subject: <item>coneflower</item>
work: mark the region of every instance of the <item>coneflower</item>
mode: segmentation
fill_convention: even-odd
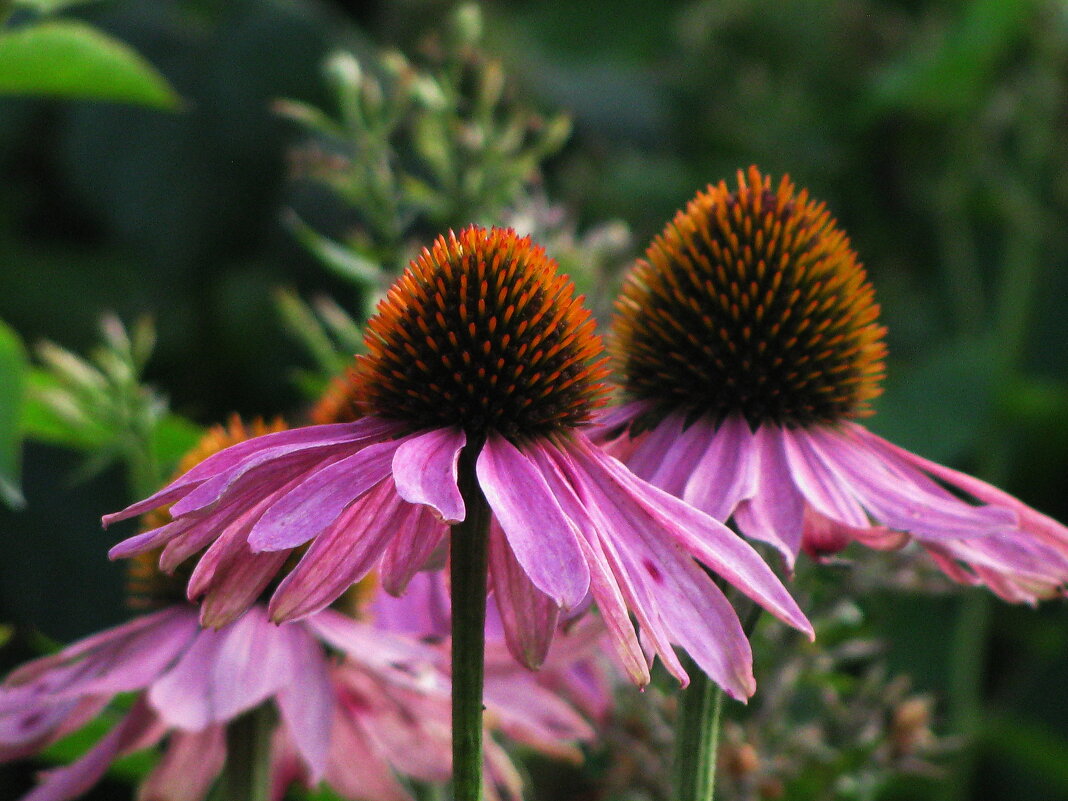
[[[510,230],[473,228],[434,241],[395,283],[367,326],[367,354],[358,358],[350,376],[355,422],[312,426],[253,439],[207,460],[150,498],[104,519],[106,524],[169,503],[174,522],[116,546],[116,556],[158,547],[192,553],[218,542],[278,559],[274,573],[297,548],[308,547],[270,599],[275,620],[293,620],[323,608],[377,565],[386,587],[399,592],[442,542],[449,527],[453,633],[454,744],[458,800],[477,799],[484,623],[487,566],[513,651],[527,665],[541,663],[553,636],[560,611],[577,607],[589,593],[596,600],[632,678],[647,682],[649,665],[627,613],[633,612],[651,649],[682,682],[688,679],[672,647],[679,644],[731,695],[744,698],[754,691],[749,644],[733,609],[696,559],[790,624],[810,633],[810,626],[780,582],[756,553],[721,524],[633,476],[581,433],[605,396],[602,348],[590,316],[545,251]]]
[[[825,208],[784,178],[775,186],[753,166],[733,190],[723,182],[700,193],[663,230],[625,280],[612,325],[610,343],[627,403],[605,415],[603,434],[615,438],[610,448],[638,475],[723,521],[730,519],[744,535],[776,546],[791,566],[801,549],[816,557],[837,552],[853,541],[884,550],[917,541],[950,577],[967,584],[984,584],[1008,601],[1032,601],[1058,592],[1068,577],[1068,529],[991,486],[900,449],[855,422],[870,412],[869,401],[879,394],[886,350],[872,287],[847,238]]]

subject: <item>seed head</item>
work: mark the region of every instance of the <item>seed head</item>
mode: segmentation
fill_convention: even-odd
[[[719,418],[741,413],[753,426],[765,422],[797,427],[869,414],[869,401],[879,394],[886,350],[872,287],[847,238],[823,205],[810,199],[806,190],[798,192],[786,176],[773,191],[770,179],[753,167],[738,176],[738,189],[730,190],[723,181],[699,193],[659,234],[625,280],[612,325],[609,345],[619,367],[623,388],[633,398],[652,401],[662,414],[678,408]]]

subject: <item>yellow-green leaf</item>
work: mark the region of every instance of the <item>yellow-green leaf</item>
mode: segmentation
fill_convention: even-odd
[[[21,420],[25,394],[25,375],[27,367],[27,359],[20,340],[12,329],[0,322],[0,500],[11,506],[20,507],[24,502],[20,488],[21,434]]]
[[[136,104],[157,108],[174,110],[180,107],[180,98],[161,74],[129,46],[83,23],[70,20],[51,20],[25,27],[0,32],[0,94],[43,95],[74,99],[93,99]]]

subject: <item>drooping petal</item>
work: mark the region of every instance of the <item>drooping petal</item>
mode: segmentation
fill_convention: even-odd
[[[778,427],[763,425],[753,435],[752,445],[758,452],[756,459],[760,469],[757,486],[752,495],[738,504],[734,511],[734,521],[745,536],[770,544],[782,554],[791,570],[801,546],[803,517],[805,508],[804,499],[793,482]]]
[[[339,715],[332,734],[332,746],[326,773],[326,778],[331,787],[343,797],[368,801],[415,801],[396,778],[388,763],[371,749],[365,735],[350,717]]]
[[[392,595],[398,596],[405,592],[410,582],[417,573],[425,568],[438,548],[444,541],[449,529],[445,524],[439,521],[429,507],[421,505],[405,504],[405,508],[396,521],[396,529],[382,556],[379,568],[380,579],[385,590]]]
[[[490,526],[489,559],[491,580],[507,644],[515,659],[531,670],[537,669],[544,661],[555,632],[560,610],[554,601],[535,587],[515,558],[498,524],[494,521]]]
[[[693,559],[673,544],[671,537],[665,535],[665,519],[626,493],[628,492],[585,451],[573,462],[572,481],[578,484],[587,509],[597,516],[602,544],[626,595],[629,587],[631,611],[639,618],[643,635],[648,636],[670,672],[684,684],[688,683],[687,675],[672,653],[671,644],[682,645],[698,665],[732,697],[743,700],[755,691],[751,649],[733,608],[708,576]],[[713,523],[709,517],[649,485],[648,489]],[[737,543],[745,543],[734,534]]]
[[[212,784],[221,771],[226,757],[224,726],[211,726],[200,732],[177,731],[171,734],[159,762],[138,788],[137,801],[202,801],[206,796]]]
[[[390,474],[393,456],[401,441],[391,441],[372,445],[317,472],[296,488],[281,498],[258,520],[249,536],[249,545],[254,551],[282,550],[299,546],[322,532],[336,520],[342,512]]]
[[[467,440],[463,430],[458,428],[445,428],[432,430],[412,437],[399,447],[394,455],[392,464],[393,476],[399,495],[409,503],[429,506],[443,522],[451,525],[464,519],[465,513],[464,503],[457,485],[459,455]]]
[[[188,731],[200,731],[215,721],[213,691],[213,670],[223,638],[220,633],[208,629],[200,632],[177,664],[152,685],[148,692],[148,701],[164,721],[170,725]]]
[[[578,543],[578,535],[535,465],[525,454],[500,435],[490,434],[477,460],[476,471],[480,486],[518,562],[536,587],[565,609],[573,607],[583,600],[589,588],[590,575]]]
[[[754,441],[754,436],[745,419],[739,416],[731,416],[722,421],[704,440],[708,446],[696,461],[689,461],[686,466],[690,472],[683,491],[676,492],[654,481],[653,483],[679,497],[717,520],[726,521],[734,512],[739,503],[754,496],[758,488],[761,469],[760,457],[761,451]],[[690,428],[695,429],[705,424],[698,420]]]
[[[1068,527],[1030,507],[1011,495],[981,480],[923,458],[888,442],[859,426],[851,425],[848,429],[852,435],[893,462],[904,462],[931,475],[985,503],[1010,509],[1016,514],[1021,529],[1041,538],[1050,546],[1068,555]]]
[[[727,527],[678,499],[635,478],[615,459],[599,451],[580,435],[575,435],[576,446],[570,454],[583,481],[603,495],[602,507],[608,523],[622,532],[634,532],[647,539],[652,537],[651,530],[661,532],[785,623],[812,636],[811,625],[781,582],[756,551]]]
[[[795,431],[783,428],[780,433],[791,474],[796,485],[807,501],[815,510],[824,516],[853,528],[863,528],[869,526],[870,522],[862,507],[853,496],[826,467],[807,441]]]
[[[391,482],[383,481],[366,496],[343,512],[330,527],[316,538],[298,564],[279,585],[271,599],[269,608],[272,619],[278,621],[293,620],[323,609],[339,597],[346,589],[366,575],[379,559],[390,539],[395,535],[397,522],[403,519],[409,505],[398,497]]]
[[[69,765],[43,772],[38,786],[20,801],[68,801],[83,794],[101,779],[113,761],[122,753],[140,740],[154,724],[153,716],[143,703],[137,703],[118,724],[81,758]]]
[[[328,609],[305,619],[302,623],[323,640],[346,654],[354,662],[373,672],[388,676],[397,683],[407,685],[424,692],[449,687],[439,669],[443,659],[442,653],[434,648],[407,637],[399,636],[355,621]]]
[[[395,422],[369,417],[350,423],[305,427],[276,432],[238,443],[206,459],[155,494],[116,513],[104,516],[103,520],[105,527],[116,521],[130,518],[172,502],[188,493],[194,487],[213,477],[238,468],[246,459],[264,450],[276,448],[281,451],[298,452],[307,447],[315,447],[326,444],[356,443],[390,437],[400,428]]]
[[[236,621],[219,632],[221,639],[213,659],[211,683],[209,687],[213,723],[228,721],[255,707],[295,681],[302,681],[303,677],[294,671],[293,644],[293,633],[284,631],[269,621],[262,607],[257,605],[253,607]]]
[[[703,419],[697,419],[684,427],[671,441],[660,455],[660,465],[648,480],[652,484],[675,496],[682,497],[692,477],[694,471],[700,464],[701,457],[715,440],[716,430]],[[655,444],[658,438],[655,431],[647,437]],[[673,431],[676,426],[668,424],[668,429]]]
[[[439,640],[449,637],[450,628],[450,604],[448,590],[444,580],[443,571],[417,573],[412,579],[403,597],[397,599],[383,581],[384,592],[375,593],[369,604],[369,612],[376,626],[388,631],[413,637],[418,639]]]
[[[964,537],[989,535],[998,529],[1013,528],[1017,517],[1011,510],[992,507],[974,507],[955,499],[928,491],[922,482],[908,480],[908,476],[890,473],[882,462],[865,449],[852,447],[849,441],[828,431],[815,430],[810,432],[797,432],[795,436],[805,438],[810,449],[842,484],[851,488],[875,517],[890,527],[925,538],[960,539]]]
[[[323,778],[327,770],[330,747],[330,739],[335,713],[335,694],[329,673],[327,659],[322,650],[302,624],[288,624],[278,628],[279,633],[286,641],[287,661],[293,678],[278,693],[277,700],[282,722],[288,730],[293,743],[307,767],[313,787]]]
[[[650,482],[660,469],[665,457],[672,444],[682,435],[685,425],[685,416],[677,411],[668,415],[651,430],[640,435],[637,444],[627,460],[628,467],[636,476]]]
[[[535,454],[543,475],[562,507],[581,533],[579,540],[591,577],[590,592],[594,597],[603,620],[610,633],[621,664],[632,681],[643,688],[650,681],[649,664],[644,654],[628,613],[627,602],[603,552],[596,526],[559,466],[545,450]]]

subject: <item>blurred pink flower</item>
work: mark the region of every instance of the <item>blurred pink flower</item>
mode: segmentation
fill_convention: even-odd
[[[146,801],[198,801],[204,797],[226,762],[225,727],[240,715],[272,700],[279,713],[271,757],[275,797],[280,799],[289,785],[297,781],[312,787],[323,780],[343,797],[363,801],[412,801],[398,774],[427,782],[447,782],[451,774],[450,688],[447,650],[419,642],[409,633],[393,631],[387,619],[370,625],[328,609],[284,626],[271,623],[259,604],[219,631],[200,628],[195,607],[183,604],[163,609],[78,642],[15,670],[0,687],[0,762],[28,757],[97,717],[118,693],[137,692],[131,709],[87,754],[71,765],[43,772],[40,785],[22,801],[65,801],[86,792],[118,757],[165,741],[162,758],[142,784],[138,796]],[[487,726],[550,756],[578,759],[577,742],[592,740],[594,732],[576,710],[508,658],[508,670],[491,669],[487,684]],[[487,798],[519,799],[522,780],[501,746],[486,736]],[[329,653],[333,649],[345,656],[341,663]]]

